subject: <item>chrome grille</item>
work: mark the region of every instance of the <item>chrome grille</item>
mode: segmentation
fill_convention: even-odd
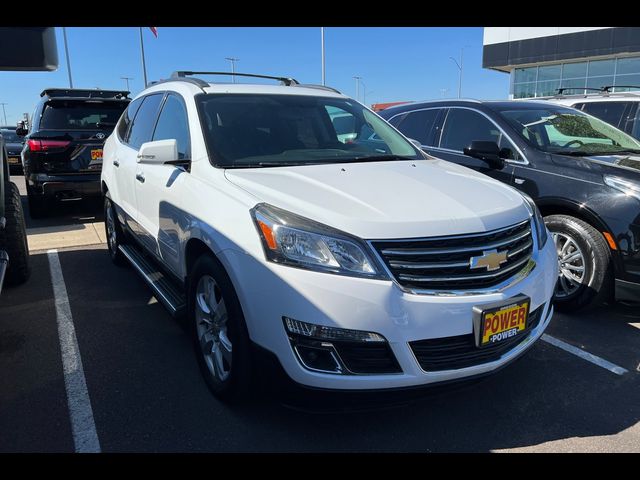
[[[376,241],[372,243],[395,278],[402,286],[414,290],[444,291],[457,290],[469,290],[487,288],[497,285],[513,276],[526,266],[533,252],[533,241],[530,222],[527,220],[515,225],[489,232],[454,236],[417,239]],[[486,268],[471,269],[471,258],[481,256],[491,251],[506,252],[506,261],[493,271]]]

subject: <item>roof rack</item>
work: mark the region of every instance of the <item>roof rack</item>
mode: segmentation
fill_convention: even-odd
[[[129,91],[111,90],[89,89],[74,89],[50,88],[42,91],[40,95],[42,97],[46,96],[53,97],[62,97],[85,98],[126,98],[130,93]]]
[[[611,89],[616,88],[634,88],[640,90],[640,86],[636,85],[612,85],[608,86],[602,87],[602,92],[610,93],[628,93],[626,92],[611,92]]]
[[[171,76],[171,80],[186,79],[185,77],[196,75],[221,75],[245,77],[260,78],[276,80],[287,86],[299,85],[298,81],[289,77],[283,77],[253,74],[230,72],[197,71],[174,71]],[[207,86],[206,82],[201,81]],[[192,79],[196,81],[200,79]]]
[[[603,92],[601,88],[585,87],[564,87],[557,89],[557,95],[562,95],[565,91],[570,90],[590,90],[599,92]]]
[[[317,84],[294,84],[293,86],[308,88],[323,90],[330,91],[336,93],[341,94],[341,92],[335,88]]]

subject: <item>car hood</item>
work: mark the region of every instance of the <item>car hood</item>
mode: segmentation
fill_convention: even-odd
[[[640,173],[640,155],[635,154],[633,155],[625,154],[623,155],[597,155],[585,157],[588,160],[609,165],[615,167],[630,169]]]
[[[528,211],[523,198],[516,190],[488,177],[461,166],[436,159],[432,160],[375,162],[247,169],[229,169],[224,173],[229,181],[257,197],[258,201],[270,204],[366,239],[406,238],[461,234],[488,231],[516,223],[527,218]]]

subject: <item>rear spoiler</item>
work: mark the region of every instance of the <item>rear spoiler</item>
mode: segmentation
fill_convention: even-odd
[[[63,97],[71,99],[85,99],[89,98],[110,99],[122,99],[127,98],[130,92],[129,91],[111,90],[83,89],[70,89],[50,88],[42,91],[40,95],[41,97],[48,96],[52,98],[55,97]]]

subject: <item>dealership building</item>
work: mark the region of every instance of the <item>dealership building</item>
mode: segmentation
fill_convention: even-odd
[[[587,93],[605,87],[618,86],[610,91],[640,91],[640,27],[485,27],[483,42],[483,67],[504,72],[510,75],[509,98],[525,98],[555,95],[559,88],[571,88],[565,94]]]

